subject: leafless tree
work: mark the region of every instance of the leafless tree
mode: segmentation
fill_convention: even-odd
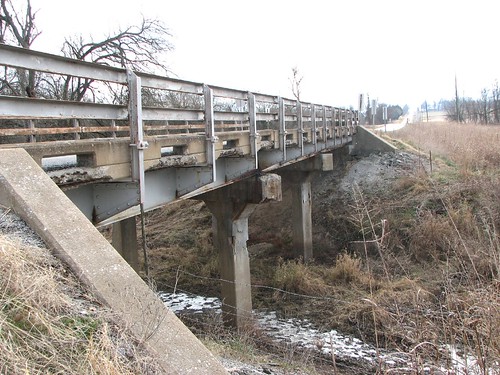
[[[130,26],[112,35],[108,35],[104,39],[96,41],[91,38],[87,41],[80,37],[66,39],[62,50],[65,56],[75,59],[124,68],[129,67],[136,71],[142,71],[162,73],[168,75],[168,69],[164,59],[165,53],[174,49],[169,40],[170,34],[167,28],[159,20],[143,19],[139,26]],[[88,79],[81,79],[68,76],[64,80],[61,91],[62,99],[81,101],[91,87],[92,81]]]
[[[36,11],[33,11],[30,0],[26,0],[26,6],[24,10],[16,10],[10,0],[0,0],[0,43],[17,45],[23,48],[29,49],[34,41],[41,33],[37,28],[35,23]],[[4,71],[0,76],[0,91],[13,95],[29,96],[31,97],[35,95],[36,76],[35,72],[21,69],[12,70],[4,67]]]
[[[492,108],[493,114],[493,122],[499,124],[500,122],[500,87],[498,81],[499,80],[496,80],[493,86],[492,93],[492,102],[493,110]]]
[[[118,67],[130,67],[136,71],[146,71],[152,73],[169,74],[165,59],[166,52],[171,51],[173,47],[169,40],[171,35],[161,21],[143,18],[137,26],[129,26],[98,41],[91,37],[86,39],[81,36],[66,39],[62,48],[63,54],[68,57],[80,60]],[[29,72],[5,68],[4,73],[0,77],[0,89],[2,93],[10,95],[26,95],[77,101],[88,100],[94,101],[99,95],[98,91],[102,91],[102,84],[98,90],[92,86],[92,80],[69,76],[63,77],[44,74],[36,76],[34,72]],[[36,13],[32,9],[31,0],[26,0],[26,6],[15,8],[10,0],[0,0],[1,11],[0,18],[0,42],[29,48],[40,33],[36,27],[35,20]],[[107,88],[105,96],[111,96],[113,100],[124,97],[122,93]]]
[[[289,78],[291,86],[292,93],[296,99],[300,101],[301,89],[301,85],[303,78],[303,77],[299,72],[298,68],[296,66],[292,68],[292,77]]]

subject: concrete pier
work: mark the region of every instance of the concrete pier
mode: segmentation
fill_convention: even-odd
[[[284,168],[279,172],[284,181],[291,185],[292,191],[292,207],[293,245],[298,257],[302,256],[305,263],[311,261],[313,257],[312,226],[312,205],[311,182],[314,172],[319,171],[332,171],[334,166],[333,154],[330,153],[326,154],[320,154],[315,157],[293,164]]]
[[[138,250],[137,245],[137,240],[136,217],[131,217],[115,223],[114,222],[112,229],[112,245],[129,265],[137,272],[139,272]]]
[[[292,182],[292,217],[293,233],[292,242],[294,248],[300,256],[301,253],[305,262],[312,260],[313,256],[312,225],[312,209],[311,186],[311,181],[312,173],[298,173],[298,176],[295,177]]]
[[[213,215],[216,232],[214,236],[214,244],[219,253],[219,263],[222,282],[223,319],[226,325],[233,326],[239,330],[244,329],[251,321],[252,304],[251,291],[250,266],[247,246],[248,234],[248,218],[259,203],[271,200],[281,201],[281,178],[274,174],[270,174],[251,178],[204,194],[199,198],[204,200]]]

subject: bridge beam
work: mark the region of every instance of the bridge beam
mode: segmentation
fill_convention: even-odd
[[[260,176],[256,176],[204,194],[195,198],[205,202],[215,218],[214,225],[216,232],[214,236],[214,244],[219,252],[220,271],[222,282],[223,317],[225,324],[242,330],[250,323],[252,308],[249,255],[246,243],[248,239],[248,218],[259,203],[271,200],[281,201],[281,177],[274,174]]]
[[[112,244],[113,246],[127,263],[138,273],[139,271],[138,251],[137,244],[137,233],[135,216],[113,223],[112,232]]]

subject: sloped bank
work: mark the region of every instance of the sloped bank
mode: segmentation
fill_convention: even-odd
[[[154,293],[119,255],[107,241],[23,149],[0,149],[0,203],[16,212],[38,234],[54,253],[66,263],[80,280],[89,287],[93,294],[117,314],[134,337],[156,356],[157,362],[164,373],[195,374],[223,374],[228,373],[215,358],[172,312],[168,311]]]

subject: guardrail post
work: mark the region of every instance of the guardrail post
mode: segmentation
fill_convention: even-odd
[[[248,92],[248,101],[249,123],[250,141],[251,151],[251,155],[254,159],[255,163],[255,169],[259,168],[258,167],[257,146],[257,138],[259,135],[257,131],[256,111],[255,96],[252,92]]]
[[[326,108],[323,104],[322,109],[322,117],[323,133],[322,137],[324,138],[322,140],[324,144],[323,146],[323,149],[327,148],[327,121]]]
[[[318,151],[317,138],[317,133],[316,114],[316,108],[315,104],[311,104],[311,117],[312,137],[312,142],[314,146],[314,148],[316,152]]]
[[[284,101],[282,97],[278,97],[278,111],[279,129],[280,145],[280,149],[282,152],[282,160],[286,162],[286,148],[287,134],[286,129],[285,108]]]
[[[80,128],[79,127],[79,123],[78,119],[73,119],[73,121],[72,126],[76,129]],[[75,131],[74,134],[74,140],[78,140],[80,139],[80,135],[78,131]]]
[[[214,116],[213,101],[213,91],[208,85],[204,84],[203,88],[205,107],[205,124],[206,146],[206,161],[208,165],[212,166],[212,181],[216,181],[216,166],[215,143],[217,142],[217,138],[215,134]]]
[[[298,144],[301,150],[301,156],[305,155],[304,154],[304,142],[303,137],[304,131],[302,113],[302,103],[299,101],[296,102],[297,114],[296,113],[297,121],[297,125],[298,129],[297,132],[298,140]]]
[[[29,129],[33,130],[35,129],[35,125],[33,120],[28,120],[28,125]],[[29,142],[32,143],[36,142],[36,137],[33,133],[29,135]]]
[[[352,135],[353,117],[353,111],[351,110],[349,110],[349,135]]]
[[[129,90],[129,101],[128,108],[129,112],[130,134],[132,151],[131,172],[132,180],[139,183],[139,202],[142,206],[145,200],[145,191],[144,158],[144,150],[148,147],[148,143],[143,138],[142,104],[141,89],[141,80],[131,69],[127,69],[127,75]]]
[[[337,140],[337,135],[336,116],[336,109],[337,108],[333,107],[331,109],[331,124],[332,128],[331,128],[333,140],[333,145],[334,147],[337,143],[336,138]]]

